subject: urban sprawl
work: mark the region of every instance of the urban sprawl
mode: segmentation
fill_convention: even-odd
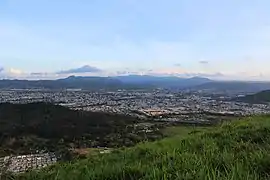
[[[266,104],[249,104],[240,102],[236,102],[231,99],[240,95],[218,94],[207,94],[199,92],[189,92],[185,91],[181,92],[175,92],[166,90],[140,91],[129,91],[119,90],[115,92],[97,91],[95,92],[70,89],[68,90],[57,91],[49,90],[4,90],[0,91],[0,103],[21,103],[48,102],[67,107],[71,109],[98,112],[122,114],[135,117],[141,119],[146,119],[156,121],[163,121],[167,123],[209,124],[211,124],[237,116],[244,116],[260,114],[265,114],[270,112],[270,107]],[[56,156],[48,154],[39,154],[19,156],[8,156],[0,159],[0,175],[1,173],[1,169],[6,169],[13,173],[24,172],[29,169],[38,169],[54,163],[57,161]]]
[[[0,91],[0,103],[8,102],[13,103],[49,102],[71,108],[72,109],[96,112],[114,113],[132,116],[143,119],[152,119],[155,121],[182,122],[191,123],[205,123],[223,119],[219,117],[244,116],[258,114],[265,114],[270,112],[270,107],[265,104],[251,104],[232,101],[232,99],[238,95],[214,94],[209,94],[197,92],[189,92],[185,91],[181,92],[176,92],[158,89],[157,90],[133,91],[129,91],[119,90],[114,92],[102,91],[85,91],[73,89],[66,90],[59,91],[45,90],[10,90]]]

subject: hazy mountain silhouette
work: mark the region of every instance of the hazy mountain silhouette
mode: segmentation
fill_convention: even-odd
[[[71,88],[91,90],[104,89],[125,89],[162,88],[172,88],[183,89],[198,90],[217,91],[250,92],[257,92],[265,90],[270,89],[270,82],[248,82],[226,81],[223,82],[219,81],[214,81],[206,78],[200,77],[187,78],[169,77],[161,77],[145,75],[142,76],[138,75],[129,75],[127,76],[103,77],[95,77],[71,76],[67,78],[55,80],[0,80],[0,88],[11,89],[13,88],[18,89],[31,89],[35,88],[56,89],[64,89]]]
[[[176,88],[182,88],[187,87],[204,84],[204,83],[209,82],[211,82],[211,80],[206,78],[199,77],[187,78],[181,78],[172,76],[168,77],[161,77],[145,75],[139,76],[141,75],[130,75],[128,76],[121,76],[115,77],[119,80],[124,83],[127,83],[137,85],[149,85],[158,87],[171,88],[175,87]]]
[[[85,73],[92,73],[99,72],[103,71],[99,69],[98,68],[87,65],[84,66],[79,68],[78,68],[66,70],[60,71],[56,73],[59,74],[70,74]]]
[[[9,89],[14,88],[18,89],[35,88],[62,89],[69,88],[92,89],[110,89],[143,88],[184,88],[199,85],[211,81],[210,79],[197,77],[187,79],[175,77],[163,77],[147,76],[131,75],[129,76],[105,77],[91,77],[71,76],[67,78],[55,80],[38,80],[34,81],[22,80],[0,80],[0,88],[5,88]]]

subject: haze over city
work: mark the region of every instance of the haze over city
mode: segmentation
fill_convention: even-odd
[[[269,50],[270,44],[270,2],[266,0],[241,0],[237,1],[231,0],[223,1],[207,0],[203,1],[197,0],[150,0],[146,1],[140,0],[88,1],[56,0],[1,0],[0,5],[0,78],[37,79],[55,79],[71,75],[96,76],[103,76],[126,75],[130,74],[169,75],[184,77],[201,76],[215,79],[230,80],[234,79],[249,80],[268,80],[270,76],[269,68],[270,64],[270,54]]]

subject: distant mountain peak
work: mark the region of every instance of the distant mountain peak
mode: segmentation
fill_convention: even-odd
[[[86,70],[91,69],[95,68],[93,69],[97,69],[97,68],[87,65],[85,65],[77,69],[85,69]]]
[[[57,74],[71,74],[86,73],[94,73],[103,71],[99,69],[98,68],[87,65],[86,65],[82,66],[83,67],[73,69],[65,70],[57,72]]]
[[[190,79],[195,80],[209,80],[210,82],[210,79],[205,77],[197,76],[193,76],[195,77],[191,77]]]

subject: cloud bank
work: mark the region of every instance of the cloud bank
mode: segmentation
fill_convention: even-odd
[[[249,75],[248,73],[242,72],[241,74],[237,74],[228,72],[221,72],[217,71],[212,73],[204,71],[196,71],[183,68],[179,66],[173,66],[169,68],[163,67],[165,68],[141,69],[131,68],[125,69],[120,69],[122,68],[111,70],[102,70],[99,68],[87,65],[81,67],[72,69],[54,72],[26,72],[22,70],[14,68],[0,68],[0,79],[18,79],[39,80],[58,79],[65,78],[72,75],[79,76],[100,76],[104,77],[111,76],[139,75],[165,76],[174,76],[184,78],[198,77],[202,77],[209,78],[215,80],[265,80],[269,80],[270,75],[268,74]]]

